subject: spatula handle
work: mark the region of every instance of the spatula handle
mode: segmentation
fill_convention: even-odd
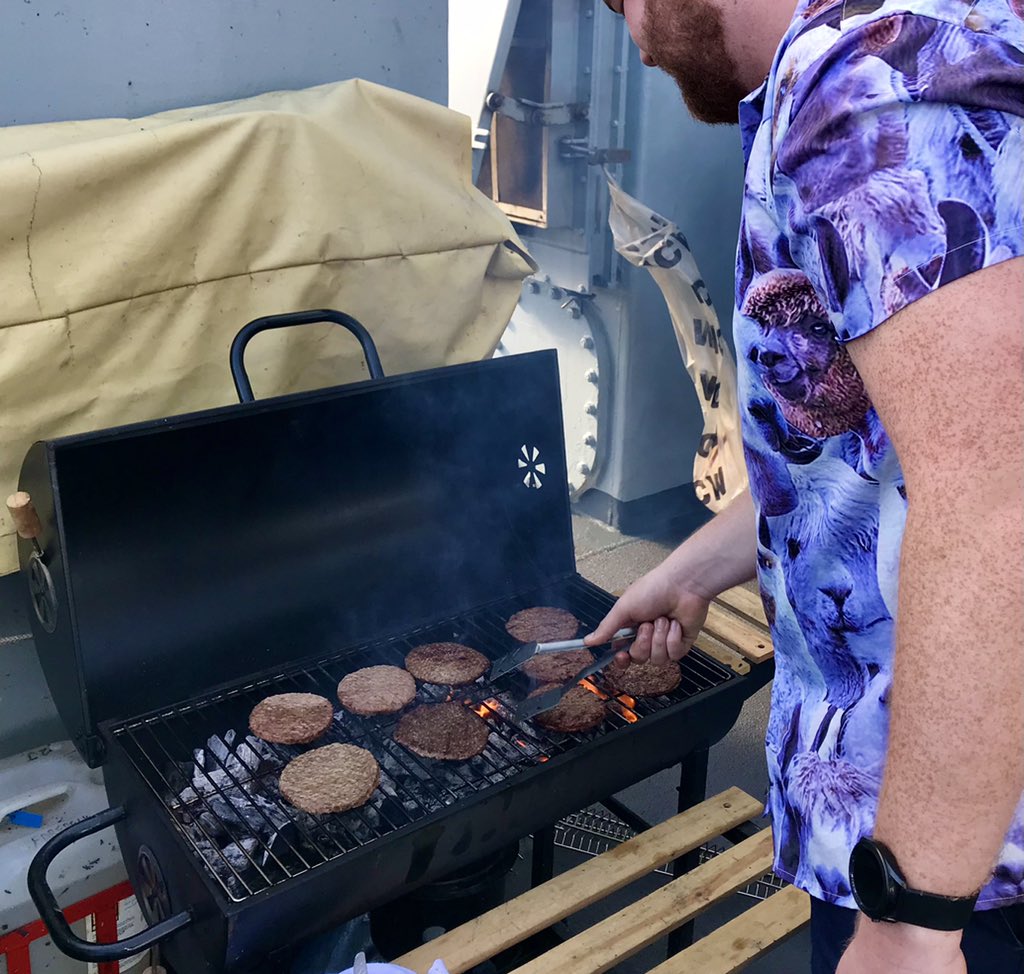
[[[585,648],[586,644],[583,638],[570,640],[544,643],[537,643],[536,654],[552,653]],[[611,643],[620,640],[634,637],[636,633],[634,629],[624,628],[615,633],[608,642]]]

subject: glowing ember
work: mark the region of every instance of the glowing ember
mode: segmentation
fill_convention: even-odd
[[[546,756],[543,755],[538,758],[539,763],[544,763],[548,761],[550,759]]]
[[[528,748],[529,745],[524,741],[516,738],[515,743],[522,748]]]

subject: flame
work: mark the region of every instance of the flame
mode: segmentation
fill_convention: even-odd
[[[526,749],[530,746],[524,741],[520,739],[515,739],[515,743],[522,748]]]
[[[579,686],[588,691],[596,695],[600,700],[608,700],[610,696],[601,690],[593,684],[586,680],[579,682]]]
[[[638,721],[639,717],[635,712],[636,702],[635,698],[625,694],[619,694],[616,699],[623,704],[623,711],[622,715],[627,722],[633,723]]]
[[[493,698],[489,698],[482,703],[471,708],[472,710],[481,717],[488,720],[494,719],[500,706],[500,702]],[[468,706],[471,701],[464,701]]]
[[[549,760],[548,756],[543,755],[538,758],[539,763],[545,763]]]

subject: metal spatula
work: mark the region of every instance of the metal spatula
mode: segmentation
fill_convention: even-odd
[[[606,667],[623,648],[619,642],[562,684],[537,695],[529,697],[518,704],[513,713],[518,720],[527,720],[556,706],[568,692],[578,685],[580,681]]]
[[[537,655],[554,653],[587,648],[583,638],[570,640],[542,643],[527,643],[493,663],[489,673],[489,680],[494,680],[516,669],[532,658]],[[633,638],[636,634],[634,629],[622,629],[615,633],[610,642],[614,644],[623,640]]]

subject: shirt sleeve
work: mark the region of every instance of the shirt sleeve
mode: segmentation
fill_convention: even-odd
[[[848,30],[779,95],[775,108],[772,183],[776,213],[796,263],[820,293],[841,342],[859,337],[925,294],[974,271],[1024,253],[1024,52],[998,35],[915,14],[896,13]]]

